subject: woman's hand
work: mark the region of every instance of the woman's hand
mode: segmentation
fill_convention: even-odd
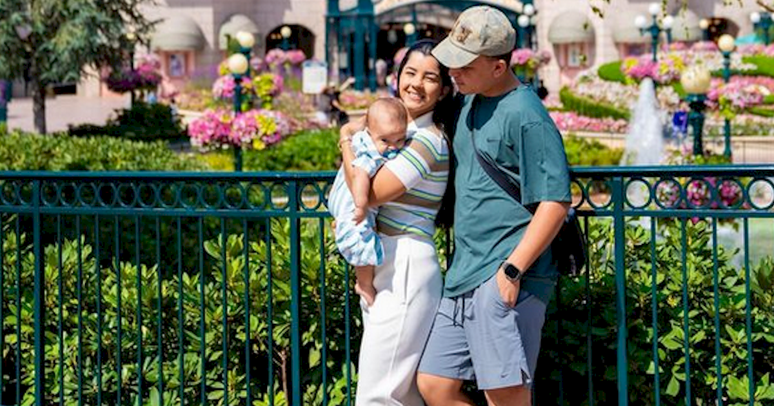
[[[366,125],[365,116],[352,120],[343,126],[340,131],[340,143],[345,139],[351,139],[352,136],[359,131],[364,130]]]

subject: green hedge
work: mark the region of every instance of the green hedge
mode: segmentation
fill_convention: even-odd
[[[565,87],[560,90],[560,99],[566,110],[575,112],[584,116],[596,118],[611,118],[628,120],[630,116],[629,112],[619,108],[592,100],[588,98],[576,95],[575,96],[569,88]]]
[[[608,81],[615,82],[626,83],[626,78],[624,74],[621,69],[622,61],[619,60],[601,65],[598,70],[598,74],[601,79]]]
[[[774,58],[766,56],[760,55],[756,55],[752,56],[747,56],[743,58],[743,62],[753,64],[758,67],[752,71],[748,71],[744,74],[754,76],[763,76],[774,77]]]
[[[209,169],[206,165],[194,158],[176,154],[170,150],[164,142],[135,142],[104,136],[100,137],[76,138],[62,134],[42,135],[20,132],[16,131],[0,136],[0,170],[80,171],[200,171]]]
[[[332,171],[338,168],[340,160],[340,154],[337,144],[339,133],[338,127],[333,129],[313,130],[303,131],[289,137],[273,147],[258,151],[250,150],[244,152],[243,165],[245,171]],[[234,167],[233,162],[233,155],[231,151],[220,151],[202,155],[200,159],[204,161],[208,166],[216,170],[232,171]]]
[[[131,108],[117,110],[117,117],[108,121],[104,126],[86,124],[69,127],[68,134],[74,136],[86,136],[105,135],[138,141],[153,141],[157,140],[174,141],[188,139],[181,121],[172,111],[169,105],[161,104],[149,104],[142,102],[136,102]]]
[[[245,156],[245,166],[248,170],[257,171],[319,171],[336,170],[340,161],[340,152],[337,144],[339,137],[339,128],[303,131],[286,139],[276,147],[250,153]]]
[[[774,109],[769,108],[765,107],[752,107],[747,110],[750,114],[751,114],[764,117],[774,117]]]
[[[623,149],[617,148],[610,148],[596,140],[591,140],[570,135],[564,138],[564,144],[568,162],[572,166],[614,166],[619,164],[623,155]]]

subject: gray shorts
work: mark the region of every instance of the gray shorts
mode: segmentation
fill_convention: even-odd
[[[494,276],[472,291],[453,298],[444,297],[437,312],[428,342],[419,365],[419,372],[427,374],[462,380],[476,380],[479,390],[486,390],[525,385],[531,386],[537,361],[546,309],[546,305],[535,296],[522,290],[519,295],[516,306],[512,308],[506,307],[501,298]]]

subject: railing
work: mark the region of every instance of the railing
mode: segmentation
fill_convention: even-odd
[[[355,363],[360,334],[358,302],[352,298],[350,271],[334,250],[324,202],[334,174],[66,173],[4,173],[0,173],[0,291],[1,403],[21,405],[210,404],[216,405],[351,404],[356,384]],[[774,404],[774,388],[768,376],[774,369],[774,248],[771,223],[774,200],[774,167],[669,168],[577,168],[573,170],[575,199],[588,232],[590,265],[580,277],[562,277],[547,317],[535,388],[536,405]],[[448,251],[439,232],[438,245],[443,257]]]

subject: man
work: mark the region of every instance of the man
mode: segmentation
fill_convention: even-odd
[[[428,405],[448,406],[473,404],[461,391],[463,381],[475,379],[490,405],[531,405],[531,386],[537,360],[546,306],[551,297],[558,274],[548,248],[566,217],[571,199],[568,168],[561,136],[534,91],[520,83],[510,68],[510,55],[515,43],[515,31],[506,16],[492,7],[478,6],[466,10],[460,15],[448,37],[433,50],[433,55],[446,66],[464,98],[457,123],[453,145],[456,165],[455,250],[452,263],[446,275],[444,294],[419,368],[418,383],[421,392]],[[521,203],[513,198],[489,176],[477,159],[476,150],[513,184],[520,187]]]

